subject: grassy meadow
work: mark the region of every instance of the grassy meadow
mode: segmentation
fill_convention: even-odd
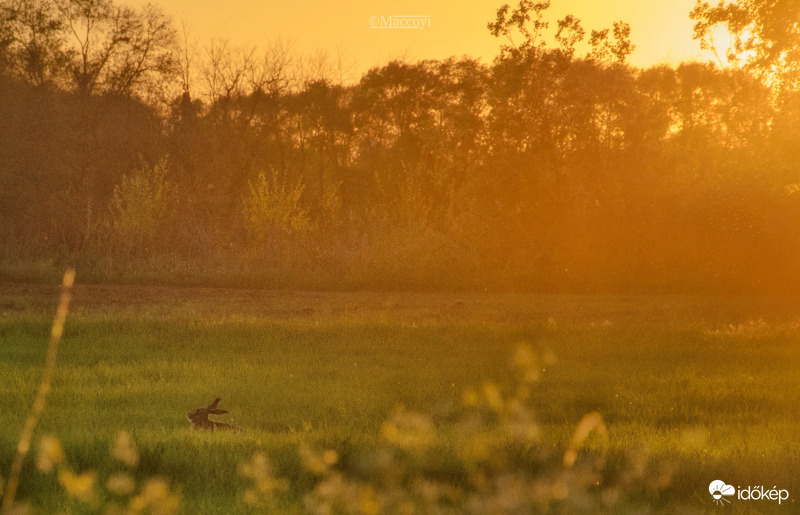
[[[141,498],[176,495],[184,513],[384,512],[409,511],[524,513],[531,509],[558,513],[723,512],[796,513],[800,491],[800,299],[761,297],[634,296],[575,296],[508,294],[321,293],[128,286],[77,286],[60,348],[53,386],[22,475],[18,497],[40,512],[103,513],[113,503],[133,509],[136,496],[108,479],[132,478],[136,493],[151,477],[165,480]],[[38,285],[0,285],[0,477],[6,478],[19,435],[40,379],[58,288]],[[716,478],[734,486],[759,485],[788,489],[789,501],[736,501],[717,509],[707,487]],[[230,413],[216,418],[245,427],[242,433],[191,433],[185,413],[206,405],[217,396]],[[41,436],[55,436],[64,452],[59,474],[43,471]],[[120,430],[130,435],[137,459],[126,463],[117,450]],[[95,486],[83,496],[69,478],[84,478]],[[564,455],[576,450],[578,458],[567,466]]]

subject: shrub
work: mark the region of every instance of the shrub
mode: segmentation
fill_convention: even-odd
[[[147,251],[152,251],[159,239],[163,237],[162,229],[169,210],[171,189],[167,179],[166,157],[152,166],[144,166],[133,174],[124,176],[119,184],[115,187],[110,205],[111,217],[109,227],[111,232],[110,240],[115,249],[124,253]]]
[[[244,213],[248,235],[252,242],[273,245],[286,240],[293,235],[305,234],[311,231],[312,225],[307,209],[300,203],[305,188],[301,178],[292,182],[285,172],[280,172],[273,169],[270,173],[262,172],[249,184],[249,193],[244,201]]]

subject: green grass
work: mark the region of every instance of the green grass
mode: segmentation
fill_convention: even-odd
[[[509,397],[516,385],[509,362],[518,342],[529,342],[539,353],[555,355],[555,361],[546,365],[528,400],[542,433],[533,466],[524,448],[514,466],[544,467],[542,475],[558,464],[580,419],[589,412],[599,411],[607,427],[608,449],[590,438],[586,456],[604,456],[603,481],[619,482],[643,466],[646,472],[625,483],[621,511],[644,507],[663,512],[715,510],[706,487],[715,478],[732,484],[787,488],[792,498],[780,508],[772,503],[735,501],[728,511],[795,512],[800,491],[800,388],[800,312],[798,299],[667,296],[575,296],[261,292],[238,290],[93,286],[77,288],[61,346],[53,389],[36,435],[52,434],[60,440],[73,470],[96,470],[102,479],[120,466],[108,457],[111,443],[119,430],[130,432],[142,456],[136,477],[165,477],[181,493],[185,513],[248,513],[242,496],[247,483],[237,468],[260,449],[291,486],[272,507],[276,511],[303,511],[303,496],[321,480],[305,469],[297,450],[300,441],[337,450],[341,460],[335,469],[361,478],[360,460],[385,444],[380,429],[398,405],[431,415],[446,435],[445,421],[459,411],[463,392],[493,382]],[[57,289],[42,286],[8,285],[0,287],[0,407],[0,476],[5,476],[40,376]],[[52,477],[35,469],[33,449],[24,469],[19,495],[46,512],[100,510],[98,506],[70,500]],[[248,428],[243,434],[191,434],[184,414],[218,396],[230,414],[218,418]],[[430,467],[458,482],[465,471],[445,455]]]

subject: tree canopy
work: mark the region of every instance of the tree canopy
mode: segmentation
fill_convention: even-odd
[[[107,0],[0,0],[0,178],[1,260],[31,262],[44,259],[78,262],[106,281],[124,273],[151,278],[292,287],[491,288],[561,291],[797,291],[800,286],[800,160],[800,97],[797,90],[797,1],[698,3],[691,15],[699,43],[715,51],[714,27],[725,27],[733,36],[731,50],[718,62],[636,68],[627,64],[634,35],[621,20],[606,28],[585,29],[573,14],[551,24],[546,1],[501,6],[486,28],[499,39],[499,53],[491,64],[468,58],[389,62],[350,82],[340,60],[324,54],[301,58],[279,41],[264,49],[237,47],[221,40],[195,47],[158,8],[129,9]]]

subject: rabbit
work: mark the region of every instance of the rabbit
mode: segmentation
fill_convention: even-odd
[[[242,431],[242,427],[221,422],[212,421],[207,418],[209,414],[219,415],[229,413],[227,411],[217,408],[217,404],[221,401],[221,398],[216,398],[207,408],[196,408],[187,414],[187,418],[190,422],[190,426],[192,430],[204,429],[211,430],[221,430]]]

